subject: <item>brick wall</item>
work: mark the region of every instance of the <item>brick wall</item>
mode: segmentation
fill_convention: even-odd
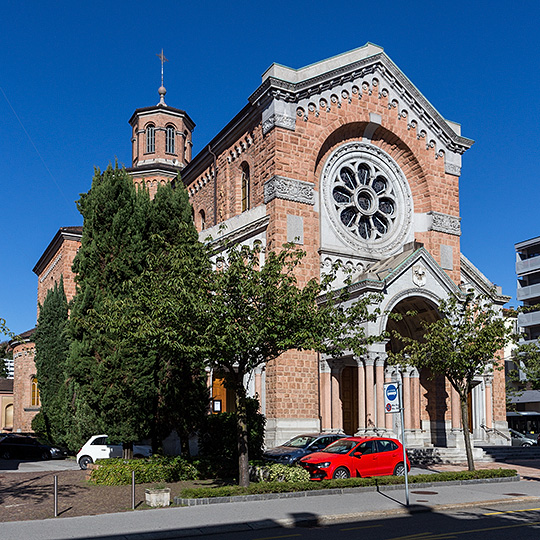
[[[36,376],[36,371],[34,359],[35,355],[35,346],[33,342],[25,341],[16,345],[13,350],[14,364],[14,376],[13,403],[14,407],[13,422],[13,431],[32,432],[31,424],[32,420],[39,410],[39,406],[32,406],[31,397],[32,378]]]

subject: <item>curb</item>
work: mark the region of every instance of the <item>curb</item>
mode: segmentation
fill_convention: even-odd
[[[246,495],[223,497],[191,498],[186,498],[174,497],[174,505],[181,506],[194,506],[230,503],[259,501],[280,499],[295,498],[329,495],[338,495],[380,491],[404,490],[405,484],[389,485],[327,489],[293,492]],[[516,482],[520,481],[520,475],[511,477],[465,480],[458,480],[443,482],[429,482],[409,484],[409,489],[412,485],[416,488],[421,488],[439,486],[450,486],[512,482]]]

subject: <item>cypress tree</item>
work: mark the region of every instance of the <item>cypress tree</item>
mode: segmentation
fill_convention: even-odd
[[[60,284],[55,283],[54,288],[49,290],[44,302],[39,311],[38,326],[34,336],[36,348],[36,354],[35,358],[37,377],[40,392],[41,408],[39,415],[45,427],[47,439],[55,444],[64,444],[65,402],[65,373],[69,342],[67,334],[68,312],[68,305],[63,285],[63,281],[61,277]],[[41,420],[36,419],[36,424]]]
[[[75,447],[93,434],[104,432],[130,443],[144,435],[145,427],[135,413],[137,401],[148,397],[141,389],[151,392],[145,383],[144,374],[137,377],[132,375],[133,366],[140,365],[138,352],[123,341],[113,342],[107,334],[107,329],[99,324],[99,315],[103,313],[106,303],[122,296],[125,283],[142,272],[148,244],[145,232],[149,200],[146,192],[138,193],[126,170],[110,166],[102,173],[96,170],[90,191],[82,195],[77,205],[84,219],[82,243],[72,266],[76,275],[77,293],[73,303],[69,328],[72,339],[68,367],[72,419],[69,431],[72,435],[71,446]]]
[[[209,267],[209,262],[192,221],[192,212],[187,193],[180,181],[176,190],[170,185],[160,186],[152,202],[146,189],[136,189],[127,173],[117,167],[110,167],[102,174],[97,170],[90,191],[82,195],[78,205],[84,219],[82,243],[74,263],[78,289],[73,305],[70,322],[71,344],[68,370],[69,376],[71,423],[69,430],[72,448],[91,435],[102,432],[125,443],[151,437],[155,449],[159,448],[163,439],[173,428],[178,431],[184,444],[206,410],[208,394],[202,357],[193,353],[193,348],[172,350],[146,332],[156,312],[181,309],[187,322],[190,318],[189,305],[181,306],[155,302],[151,294],[159,291],[164,282],[172,282],[181,287],[196,287]],[[169,261],[171,252],[182,254],[182,264],[173,268]]]

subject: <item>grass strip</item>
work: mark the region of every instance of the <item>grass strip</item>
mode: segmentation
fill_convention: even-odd
[[[353,478],[338,480],[308,481],[296,482],[266,482],[252,483],[247,487],[241,487],[236,485],[212,487],[187,488],[181,491],[180,497],[185,499],[202,498],[224,497],[273,493],[280,493],[319,490],[336,488],[380,486],[385,485],[397,485],[405,483],[404,477],[394,476],[383,476],[368,478]],[[410,475],[408,478],[409,484],[475,480],[510,477],[517,476],[517,471],[513,469],[500,469],[470,471],[448,472],[429,474]]]

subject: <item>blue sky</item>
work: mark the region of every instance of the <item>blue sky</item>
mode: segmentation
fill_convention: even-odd
[[[462,251],[485,274],[514,298],[516,288],[514,243],[540,235],[538,164],[540,57],[540,2],[472,1],[437,2],[415,1],[342,2],[296,1],[132,1],[54,2],[4,0],[0,4],[0,181],[3,205],[0,214],[0,315],[15,333],[33,328],[36,318],[37,277],[31,271],[59,227],[83,224],[74,202],[90,187],[94,166],[102,168],[115,159],[129,167],[131,158],[129,118],[136,108],[154,105],[159,101],[160,63],[156,55],[162,48],[169,61],[165,66],[166,102],[188,112],[197,125],[194,134],[194,152],[198,152],[247,102],[247,97],[259,86],[261,75],[272,62],[298,68],[371,42],[381,47],[444,117],[462,124],[462,134],[477,141],[464,156],[461,182]]]

